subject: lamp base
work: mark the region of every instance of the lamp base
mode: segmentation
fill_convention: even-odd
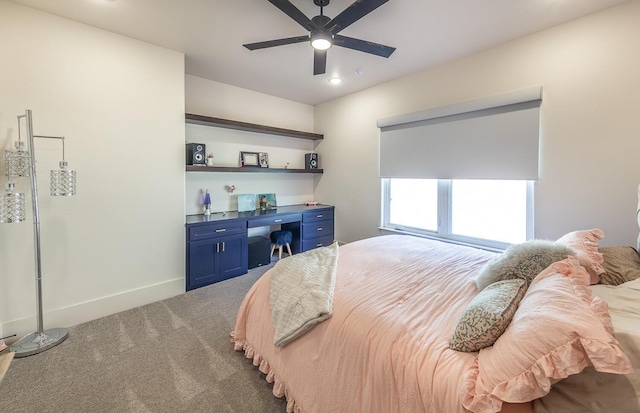
[[[59,344],[67,338],[68,338],[68,330],[64,328],[55,328],[46,330],[41,333],[34,333],[27,335],[10,346],[10,351],[15,352],[15,358],[30,356],[47,350]]]

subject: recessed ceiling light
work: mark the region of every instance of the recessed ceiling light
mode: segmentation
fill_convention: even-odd
[[[328,80],[331,84],[336,85],[342,83],[342,79],[338,77],[333,77]]]

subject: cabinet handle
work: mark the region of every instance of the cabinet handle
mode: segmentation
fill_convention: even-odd
[[[222,252],[225,252],[225,242],[222,242]]]
[[[219,253],[220,251],[220,244],[218,243],[216,243],[216,252]]]
[[[225,232],[226,230],[226,228],[222,228],[224,229],[216,229],[215,231],[216,233]]]
[[[317,218],[322,218],[323,216],[324,215],[321,214],[317,215]]]
[[[324,245],[321,243],[319,243],[315,246],[317,247],[321,247]]]
[[[283,220],[281,219],[277,219],[273,221],[275,222],[278,223],[276,222],[280,222]]]
[[[323,227],[320,227],[315,230],[319,231],[322,231],[323,229]]]

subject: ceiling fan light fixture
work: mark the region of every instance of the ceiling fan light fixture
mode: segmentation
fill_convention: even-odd
[[[311,45],[314,49],[321,50],[325,50],[329,49],[332,45],[332,36],[327,32],[323,30],[319,30],[311,33]]]

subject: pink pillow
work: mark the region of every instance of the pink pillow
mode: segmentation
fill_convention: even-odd
[[[594,366],[596,370],[609,373],[626,374],[633,372],[629,360],[612,334],[611,322],[606,302],[598,297],[592,300],[588,274],[576,257],[570,257],[565,260],[552,264],[534,279],[520,304],[511,323],[493,346],[480,350],[473,364],[465,374],[463,406],[472,412],[485,413],[500,411],[503,402],[518,403],[527,402],[543,396],[548,393],[552,384],[561,379],[580,372],[587,366]]]
[[[567,234],[558,239],[555,243],[564,245],[574,250],[581,265],[585,267],[590,276],[590,284],[597,284],[600,280],[599,276],[607,271],[603,268],[604,257],[599,251],[599,240],[603,239],[605,235],[603,231],[599,229],[592,229],[590,230],[575,231]]]

